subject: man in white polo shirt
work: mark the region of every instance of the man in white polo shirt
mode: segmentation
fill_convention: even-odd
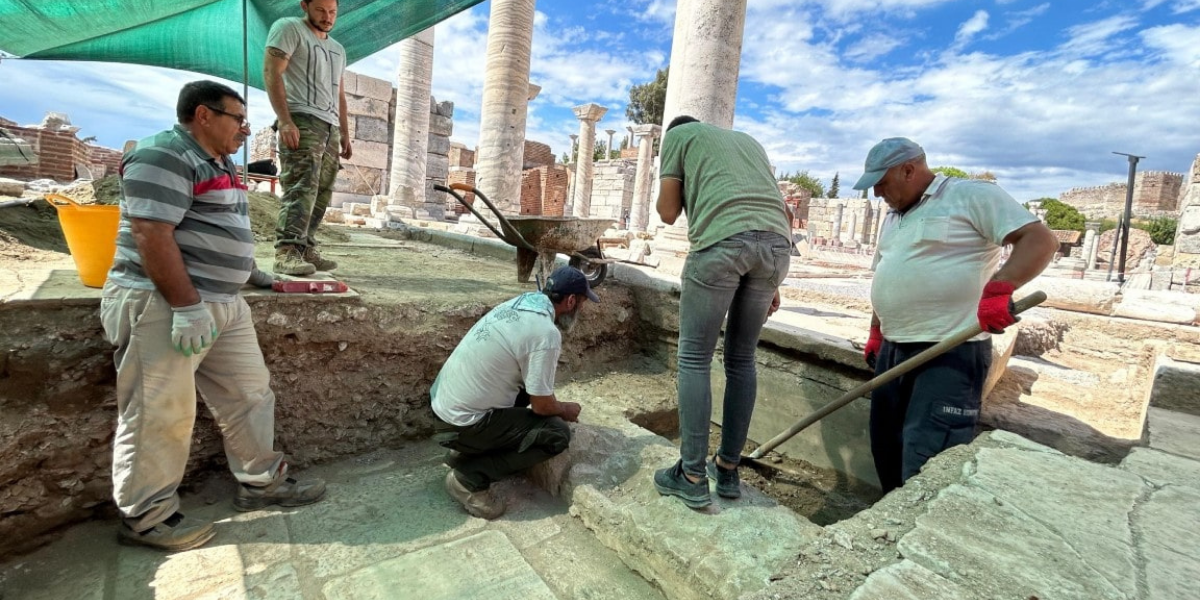
[[[977,323],[986,332],[999,333],[1017,320],[1011,313],[1013,291],[1043,272],[1059,245],[1049,229],[993,182],[937,176],[929,169],[923,148],[907,138],[888,138],[875,145],[866,157],[865,172],[853,189],[874,188],[874,196],[883,198],[889,208],[875,256],[871,297],[874,314],[864,357],[879,375],[933,345]],[[984,333],[877,389],[872,395],[870,430],[875,467],[885,494],[916,474],[927,460],[948,447],[971,442],[978,419],[983,384],[991,363],[991,335]],[[1000,267],[1001,248],[1012,245],[1011,257]]]
[[[581,408],[577,403],[558,401],[554,393],[556,367],[561,350],[561,331],[569,331],[585,301],[600,301],[581,272],[565,265],[552,272],[542,292],[525,293],[494,308],[472,327],[447,360],[431,388],[432,408],[439,420],[436,439],[450,450],[446,464],[452,468],[445,481],[448,493],[472,515],[489,520],[500,516],[505,510],[504,502],[488,493],[491,484],[555,456],[567,449],[571,434],[566,422],[577,421]]]

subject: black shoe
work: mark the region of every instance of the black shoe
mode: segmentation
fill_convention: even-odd
[[[126,523],[121,524],[118,533],[118,541],[123,544],[145,546],[170,552],[187,550],[201,546],[208,542],[216,533],[212,523],[194,521],[185,519],[182,513],[176,512],[162,522],[147,530],[140,532],[134,531]]]
[[[716,483],[716,490],[718,495],[723,498],[730,499],[737,499],[741,497],[740,480],[736,466],[731,469],[727,469],[718,465],[715,456],[707,462],[706,471],[708,478],[713,479]]]
[[[708,507],[712,502],[707,479],[694,483],[687,478],[682,469],[682,461],[680,460],[672,467],[656,471],[654,475],[654,484],[658,492],[662,495],[677,496],[690,508],[698,509]]]

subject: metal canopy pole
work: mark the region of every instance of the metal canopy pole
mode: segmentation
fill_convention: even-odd
[[[1133,192],[1137,164],[1140,159],[1145,157],[1119,152],[1112,152],[1114,154],[1127,156],[1129,164],[1126,200],[1123,221],[1120,233],[1120,252],[1118,266],[1118,285],[1123,284],[1125,280],[1126,254],[1127,250],[1132,208]]]
[[[243,0],[243,32],[243,97],[247,103],[246,111],[248,116],[248,99],[249,95],[248,90],[248,8],[249,0]],[[248,137],[243,146],[243,185],[248,186],[249,145],[250,139]]]

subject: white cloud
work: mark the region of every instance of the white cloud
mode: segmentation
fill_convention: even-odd
[[[1200,0],[1178,0],[1172,4],[1172,13],[1178,15],[1197,10],[1200,10]]]
[[[1200,46],[1196,42],[1200,37],[1200,26],[1192,27],[1180,24],[1175,24],[1151,28],[1140,32],[1146,46],[1168,61],[1182,67],[1186,67],[1194,70],[1200,67]]]
[[[987,12],[982,10],[977,10],[974,15],[960,26],[956,33],[954,43],[951,48],[951,51],[956,52],[961,50],[967,46],[977,34],[987,29],[988,26],[989,16]]]
[[[1064,53],[1080,56],[1090,56],[1108,54],[1123,44],[1124,40],[1114,38],[1119,34],[1127,31],[1136,27],[1138,23],[1136,17],[1129,15],[1116,15],[1099,21],[1073,26],[1067,29],[1066,33],[1070,39],[1060,48]]]

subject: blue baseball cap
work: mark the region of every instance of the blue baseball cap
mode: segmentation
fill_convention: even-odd
[[[568,266],[562,266],[553,271],[546,283],[545,290],[564,296],[568,295],[585,294],[589,300],[595,302],[600,301],[597,295],[592,291],[585,275],[576,268]]]
[[[864,163],[864,173],[852,188],[856,190],[864,190],[872,187],[878,183],[888,169],[923,155],[926,153],[921,146],[909,139],[901,137],[884,139],[871,148]]]

